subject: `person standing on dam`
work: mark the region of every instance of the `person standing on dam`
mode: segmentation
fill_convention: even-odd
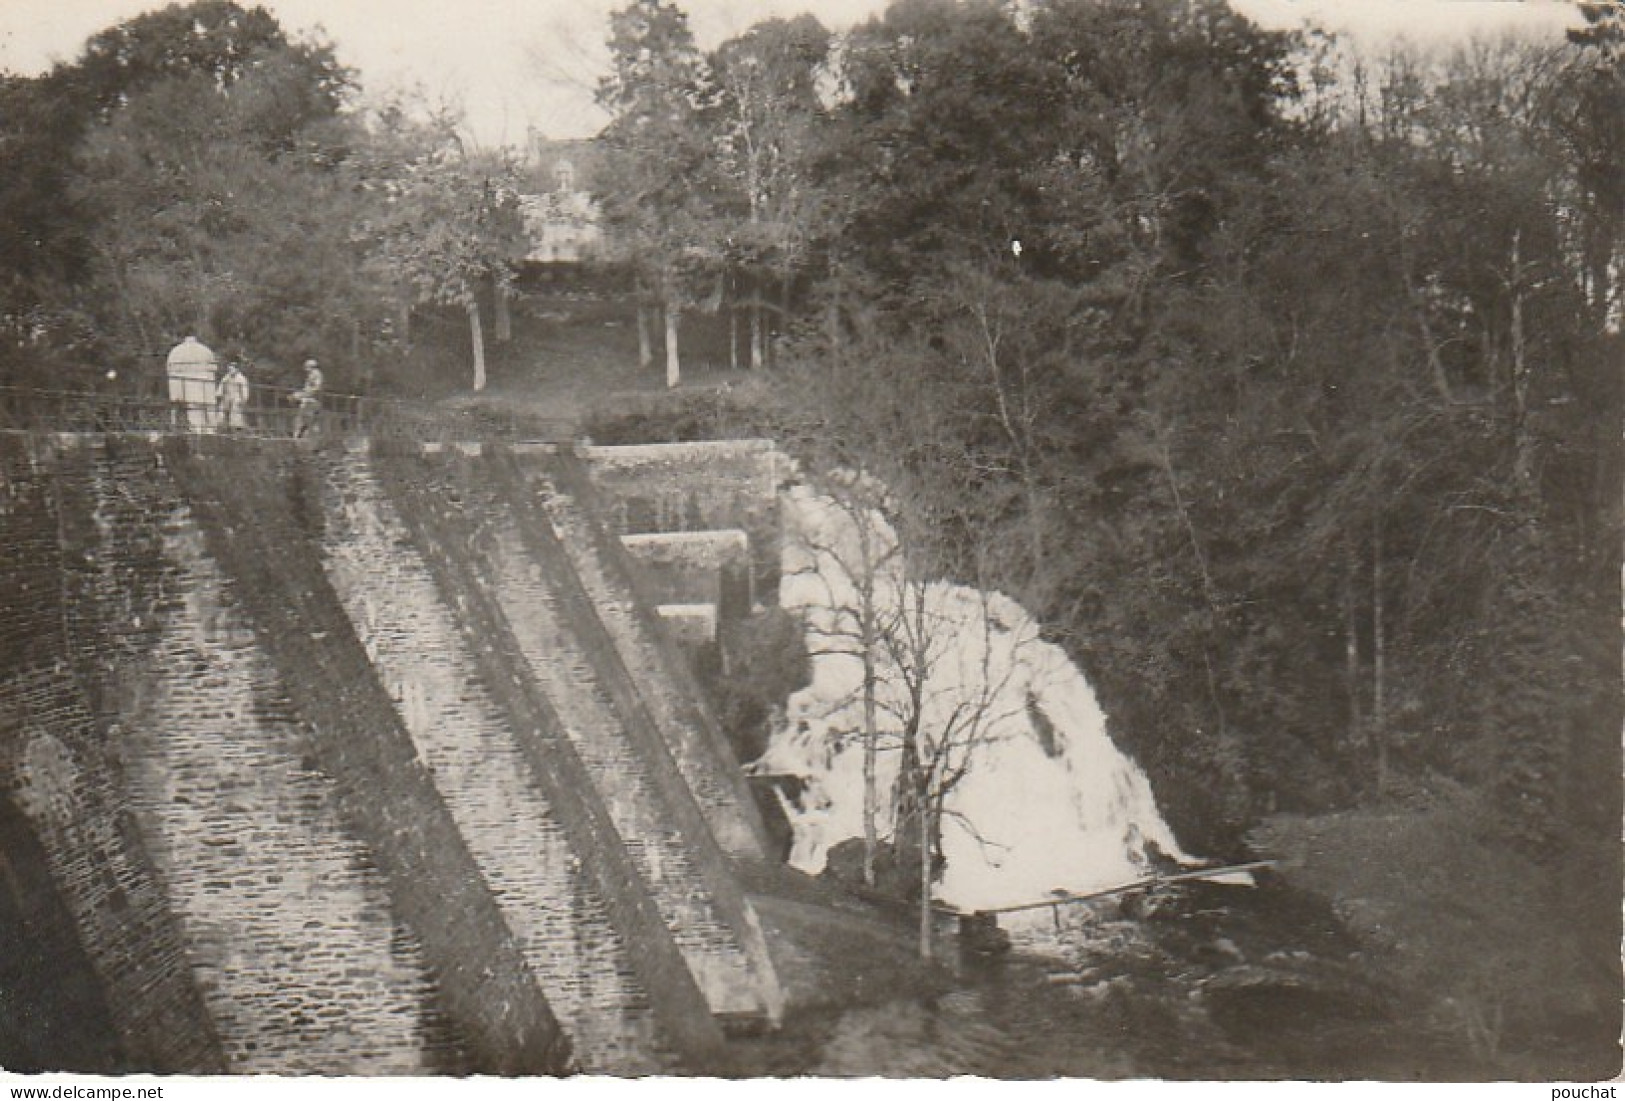
[[[222,423],[228,432],[236,432],[247,428],[244,413],[249,397],[248,381],[237,362],[231,361],[221,378],[216,391],[218,407]]]
[[[314,427],[320,407],[320,397],[324,382],[323,376],[316,359],[307,359],[304,365],[305,375],[303,387],[289,397],[298,406],[292,435],[296,438],[302,438]]]
[[[191,432],[205,432],[213,429],[218,360],[214,353],[194,335],[189,335],[169,352],[166,363],[169,399],[173,406],[171,424],[177,428],[182,416]]]

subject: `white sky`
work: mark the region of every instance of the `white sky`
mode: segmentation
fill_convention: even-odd
[[[432,98],[462,106],[480,143],[489,145],[521,143],[530,124],[552,137],[587,136],[604,122],[590,98],[600,67],[608,13],[626,0],[260,0],[291,33],[324,28],[343,63],[356,69],[369,96],[419,84]],[[1555,0],[1234,0],[1238,8],[1267,26],[1290,27],[1310,18],[1363,39],[1380,39],[1399,34],[1424,42],[1510,26],[1553,28],[1576,19],[1571,3]],[[164,0],[0,0],[0,69],[35,75],[57,60],[71,61],[91,34],[137,14],[165,6]],[[813,9],[826,25],[839,30],[885,7],[886,0],[680,0],[703,47],[710,47],[763,18]]]

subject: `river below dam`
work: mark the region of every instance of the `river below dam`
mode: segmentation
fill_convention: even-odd
[[[802,621],[809,681],[790,696],[763,755],[749,767],[760,782],[774,786],[791,835],[788,863],[803,874],[845,876],[873,794],[879,836],[890,843],[906,741],[919,761],[946,761],[959,772],[943,793],[937,901],[965,913],[1022,906],[1064,893],[1083,896],[1139,880],[1159,867],[1195,864],[1169,830],[1144,771],[1117,746],[1087,677],[1019,604],[1003,595],[912,574],[896,533],[874,502],[885,490],[858,474],[827,487],[796,486],[784,493],[781,606]],[[1429,1079],[1488,1076],[1448,1037],[1399,1019],[1398,997],[1371,979],[1375,971],[1329,906],[1267,873],[1191,882],[1001,915],[1014,950],[992,959],[961,951],[950,927],[941,938],[953,975],[938,988],[895,995],[883,980],[862,999],[837,1000],[745,1048],[747,1074],[1232,1079]],[[895,969],[908,944],[877,945],[825,943],[824,963],[833,970]],[[900,632],[895,645],[862,645],[888,630]]]
[[[1325,905],[1276,881],[1254,888],[1198,884],[1006,918],[1015,946],[1006,956],[982,957],[960,949],[951,931],[939,940],[947,974],[940,987],[795,1015],[780,1033],[738,1043],[743,1075],[871,1076],[936,1078],[967,1075],[1013,1080],[1054,1078],[1224,1080],[1467,1080],[1497,1076],[1454,1038],[1404,1021],[1395,994],[1371,979],[1371,967]],[[842,966],[896,968],[896,959],[861,958],[876,947],[854,940]]]

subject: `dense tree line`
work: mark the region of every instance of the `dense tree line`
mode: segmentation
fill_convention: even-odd
[[[1568,41],[1475,42],[1446,55],[1359,56],[1322,37],[1264,31],[1216,0],[904,0],[840,36],[808,17],[767,20],[706,53],[669,0],[634,0],[611,18],[599,200],[635,282],[647,358],[662,316],[668,377],[675,382],[684,311],[725,309],[743,322],[741,363],[770,365],[777,428],[829,462],[864,466],[897,488],[898,522],[924,561],[1021,598],[1082,661],[1192,839],[1222,846],[1270,809],[1339,807],[1450,779],[1486,793],[1499,832],[1533,850],[1609,820],[1617,775],[1620,345],[1625,238],[1625,6],[1591,2]],[[261,9],[200,0],[120,23],[43,77],[0,80],[0,314],[6,379],[62,382],[71,363],[138,364],[190,330],[236,353],[289,364],[321,351],[345,374],[388,363],[420,302],[467,311],[477,387],[483,379],[480,297],[505,288],[523,244],[512,159],[465,147],[450,122],[397,105],[365,112],[329,45],[292,39]]]
[[[321,355],[340,382],[352,382],[397,352],[414,303],[469,306],[480,288],[503,285],[523,238],[517,215],[517,170],[502,155],[466,150],[450,121],[398,103],[368,112],[358,107],[356,75],[339,64],[327,43],[291,39],[265,10],[224,0],[199,0],[130,19],[92,37],[78,58],[36,78],[0,77],[0,134],[7,165],[0,177],[1,363],[8,382],[83,386],[74,369],[85,364],[130,368],[125,378],[152,380],[154,362],[184,333],[197,333],[223,353],[287,369],[307,355]],[[475,384],[482,382],[483,339],[473,311]]]
[[[1023,5],[906,0],[836,40],[810,20],[768,22],[702,56],[674,4],[640,0],[616,15],[607,141],[633,170],[601,182],[611,221],[637,237],[652,301],[665,303],[673,355],[679,311],[726,287],[781,336],[780,429],[831,461],[864,466],[898,485],[911,540],[947,570],[1020,596],[1083,661],[1186,831],[1219,846],[1271,809],[1325,809],[1459,781],[1484,792],[1498,834],[1533,851],[1606,824],[1617,805],[1620,259],[1625,258],[1620,5],[1593,5],[1570,41],[1476,41],[1445,55],[1359,56],[1321,37],[1263,31],[1216,0],[1049,0]]]
[[[795,250],[774,274],[786,294],[780,367],[769,379],[776,429],[815,466],[865,468],[892,487],[892,518],[924,568],[1017,596],[1089,672],[1119,739],[1150,772],[1167,816],[1193,848],[1234,853],[1252,825],[1281,810],[1318,814],[1368,806],[1455,824],[1438,847],[1468,865],[1478,854],[1545,900],[1512,923],[1439,921],[1397,965],[1431,977],[1421,997],[1489,1056],[1511,1029],[1535,1049],[1563,1006],[1611,1005],[1618,925],[1620,780],[1621,322],[1625,317],[1625,4],[1584,4],[1585,25],[1562,41],[1475,40],[1449,52],[1364,56],[1323,37],[1265,32],[1215,0],[1040,0],[1022,5],[901,0],[809,63],[830,93],[796,111]],[[1348,866],[1425,881],[1433,871],[1394,841],[1351,830]],[[718,215],[724,241],[742,225],[739,201]],[[1373,871],[1350,892],[1387,890]],[[1611,1042],[1608,1009],[1589,1020]]]

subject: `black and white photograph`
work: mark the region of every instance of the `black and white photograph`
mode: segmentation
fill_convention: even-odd
[[[0,0],[0,1085],[9,1097],[196,1099],[258,1087],[504,1096],[550,1088],[746,1088],[1060,1085],[1140,1099],[1255,1082],[1374,1090],[1523,1082],[1534,1101],[1613,1096],[1622,1076],[1625,730],[1625,0]]]

